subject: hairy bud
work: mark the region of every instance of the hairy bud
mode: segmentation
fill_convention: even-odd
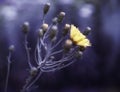
[[[29,31],[29,22],[24,22],[23,27],[22,25],[22,30],[24,34],[27,34]]]
[[[87,34],[88,36],[91,31],[91,28],[90,27],[86,27],[85,31],[82,33],[87,36]]]
[[[53,25],[50,31],[50,36],[49,34],[50,39],[52,39],[56,36],[58,29],[56,25]]]
[[[46,3],[44,6],[43,11],[44,15],[46,15],[49,10],[50,6],[50,3]]]
[[[61,23],[63,19],[65,16],[65,12],[60,12],[60,14],[58,16],[58,23]]]
[[[65,42],[64,46],[64,50],[67,51],[69,51],[72,46],[72,41],[69,39],[68,38]]]
[[[65,24],[65,26],[63,30],[63,36],[67,35],[67,34],[70,29],[70,25],[69,24]]]
[[[48,24],[44,23],[44,25],[43,23],[41,27],[44,32],[45,33],[48,29]]]
[[[56,16],[55,19],[54,17],[52,21],[54,25],[57,24],[58,20],[58,18]]]

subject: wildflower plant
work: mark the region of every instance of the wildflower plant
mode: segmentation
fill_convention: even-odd
[[[31,63],[29,50],[27,38],[29,30],[29,23],[25,21],[22,27],[22,30],[24,34],[25,39],[24,40],[24,46],[26,51],[28,66],[29,64],[29,76],[26,82],[21,91],[22,92],[26,92],[30,90],[31,88],[40,77],[42,73],[49,72],[53,72],[59,70],[68,66],[75,62],[76,60],[82,56],[84,50],[89,46],[91,46],[91,44],[89,40],[88,40],[86,36],[87,36],[91,29],[88,26],[87,30],[82,33],[80,31],[77,27],[72,24],[65,24],[60,34],[61,34],[61,37],[59,39],[58,35],[59,31],[58,26],[63,20],[65,16],[65,12],[60,12],[57,17],[53,18],[52,22],[49,26],[46,22],[45,24],[45,17],[48,12],[50,7],[50,3],[48,3],[44,5],[43,12],[43,22],[41,26],[38,30],[37,33],[38,31],[37,41],[34,53],[35,63],[36,61],[36,66],[32,65]],[[13,51],[14,46],[12,45],[9,50],[11,51],[9,52]],[[7,84],[9,75],[7,75],[7,79],[6,86]],[[61,46],[59,50],[56,49],[59,48],[60,45]],[[9,63],[10,58],[9,56],[8,63]],[[60,57],[58,58],[57,56],[59,55]],[[6,88],[4,89],[7,89],[7,85]],[[4,91],[7,92],[7,91],[8,90]]]

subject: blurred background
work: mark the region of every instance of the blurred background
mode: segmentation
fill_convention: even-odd
[[[9,79],[8,92],[17,92],[21,89],[24,84],[28,74],[28,67],[25,55],[25,50],[23,44],[24,37],[21,31],[21,25],[26,21],[30,22],[30,32],[28,37],[29,45],[33,48],[35,47],[36,39],[36,31],[42,23],[42,18],[43,14],[42,10],[45,3],[50,2],[51,4],[50,10],[47,15],[46,19],[46,23],[50,24],[52,19],[62,11],[67,12],[63,22],[60,26],[60,29],[65,23],[74,24],[82,30],[83,32],[88,25],[92,28],[92,31],[88,37],[92,43],[92,47],[86,49],[82,58],[82,59],[76,62],[70,66],[59,71],[50,73],[44,73],[41,77],[35,84],[39,86],[30,92],[120,92],[119,88],[120,86],[120,48],[119,50],[120,44],[120,0],[0,0],[0,92],[3,92],[5,81],[7,69],[7,61],[8,49],[9,45],[14,44],[15,46],[15,51],[12,56],[11,70]],[[33,56],[33,52],[34,48],[31,51],[31,56]]]

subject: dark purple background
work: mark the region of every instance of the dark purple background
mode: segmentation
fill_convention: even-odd
[[[120,52],[119,48],[120,46],[120,21],[119,23],[120,15],[120,0],[84,0],[81,2],[83,0],[35,0],[0,0],[0,92],[3,92],[4,87],[7,68],[7,60],[6,58],[8,54],[8,49],[9,45],[14,44],[15,46],[15,52],[13,53],[10,76],[9,79],[8,92],[17,92],[21,89],[25,82],[25,78],[27,77],[28,73],[27,71],[28,67],[25,55],[25,52],[23,44],[23,36],[21,30],[21,26],[25,20],[26,21],[30,22],[30,31],[28,39],[30,43],[28,44],[33,48],[31,51],[31,55],[32,57],[36,41],[36,35],[37,35],[36,31],[40,26],[42,22],[42,9],[45,2],[51,2],[51,7],[49,13],[47,14],[46,21],[50,25],[52,18],[56,16],[61,11],[67,12],[63,23],[59,26],[60,30],[65,23],[74,24],[79,27],[82,31],[88,26],[92,27],[92,32],[88,37],[92,43],[92,47],[86,49],[82,58],[82,59],[76,62],[70,66],[66,68],[56,72],[52,73],[44,73],[41,77],[37,82],[38,88],[31,92],[119,92],[120,80],[120,56],[119,58]]]

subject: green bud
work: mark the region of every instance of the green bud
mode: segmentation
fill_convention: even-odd
[[[87,36],[87,34],[88,36],[91,31],[91,28],[90,27],[86,27],[85,31],[82,33]]]
[[[65,26],[63,30],[63,36],[67,35],[67,34],[70,29],[70,25],[69,24],[65,24]]]
[[[46,3],[44,6],[43,11],[44,15],[46,15],[49,10],[50,6],[50,3]]]
[[[29,22],[24,22],[23,27],[22,25],[22,30],[24,34],[27,34],[29,31]]]
[[[45,33],[48,29],[48,24],[44,23],[44,25],[43,23],[41,27],[44,32]]]
[[[54,25],[57,24],[58,20],[58,18],[56,16],[55,19],[54,17],[52,21]]]
[[[50,31],[50,35],[49,36],[51,40],[56,36],[58,29],[56,25],[53,25]]]
[[[63,19],[65,16],[65,12],[60,12],[60,14],[58,16],[58,23],[61,23]]]
[[[64,50],[68,52],[72,46],[73,43],[72,42],[70,39],[67,39],[65,42],[64,46]]]

